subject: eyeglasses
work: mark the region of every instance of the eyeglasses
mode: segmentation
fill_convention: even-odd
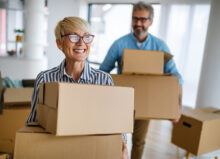
[[[151,18],[149,16],[148,18],[142,17],[137,17],[133,16],[132,19],[134,22],[138,22],[139,20],[143,23],[147,21],[147,20],[151,20]]]
[[[70,41],[74,43],[75,43],[79,42],[82,37],[83,42],[87,44],[91,43],[93,41],[94,37],[94,35],[87,35],[81,36],[74,34],[64,34],[66,35],[61,35],[61,37],[68,36]]]

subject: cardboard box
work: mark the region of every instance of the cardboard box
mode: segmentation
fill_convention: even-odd
[[[30,112],[30,108],[24,107],[18,107],[20,108],[7,109],[3,109],[3,113],[1,114],[0,115],[0,152],[13,153],[14,148],[14,144],[16,131],[25,126],[25,121],[26,121],[28,117]]]
[[[39,103],[37,106],[37,115],[38,121],[47,131],[57,135],[57,136],[80,135],[103,134],[125,133],[129,133],[133,132],[134,96],[134,88],[116,87],[112,86],[90,85],[85,84],[63,83],[59,83],[53,82],[49,83],[41,84],[40,87]]]
[[[135,89],[135,119],[139,119],[143,120],[150,119],[177,119],[179,115],[179,90],[178,77],[170,76],[158,76],[136,75],[115,75],[111,74],[112,77],[115,85],[119,86],[134,87]]]
[[[142,50],[124,49],[122,59],[122,74],[155,74],[162,75],[164,70],[164,64],[166,64],[173,56],[170,54],[164,52],[158,51]]]
[[[12,156],[8,154],[4,153],[0,153],[0,159],[8,159],[12,158]]]
[[[180,120],[177,124],[174,124],[173,132],[172,137],[172,143],[182,148],[195,155],[199,155],[219,149],[220,149],[220,110],[215,108],[207,107],[209,108],[200,108],[193,110],[189,110],[183,111],[183,114]]]
[[[30,107],[31,101],[31,100],[33,92],[33,88],[31,87],[27,87],[25,88],[6,88],[3,96],[4,97],[3,102],[4,100],[4,106],[20,105],[24,106],[25,105],[29,105]]]
[[[14,159],[121,159],[122,153],[122,138],[121,134],[111,135],[106,135],[86,136],[82,136],[58,137],[51,134],[45,133],[44,130],[38,127],[27,127],[21,130],[16,133],[16,138],[14,155]]]

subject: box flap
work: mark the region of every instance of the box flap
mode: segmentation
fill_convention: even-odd
[[[164,64],[168,63],[170,59],[174,58],[172,57],[174,56],[168,53],[164,52],[163,51],[164,55]]]
[[[45,94],[44,89],[45,91],[44,85],[45,87],[44,83],[40,83],[39,92],[39,104],[44,104],[44,92]]]
[[[27,88],[6,88],[3,96],[4,100],[3,98],[4,104],[5,106],[14,105],[29,105],[31,104],[31,100],[33,92],[33,88],[29,87],[25,87]]]
[[[220,110],[216,108],[211,107],[208,107],[204,108],[200,108],[188,110],[183,111],[183,115],[194,118],[195,119],[202,121],[202,122],[212,120],[220,119]]]
[[[137,75],[150,76],[171,76],[174,74],[172,73],[157,73],[159,74],[152,73],[154,74],[150,73],[123,73],[123,75]]]
[[[47,105],[38,104],[36,105],[37,111],[37,118],[39,123],[42,127],[46,128],[46,131],[56,133],[56,131],[57,125],[56,127],[57,119],[57,109],[47,106]]]
[[[59,83],[57,82],[47,82],[49,83],[45,83],[44,90],[44,104],[48,106],[53,108],[57,108],[59,95],[58,93],[59,87]]]
[[[24,127],[18,130],[17,133],[46,133],[44,129],[42,127],[38,126],[28,126]]]

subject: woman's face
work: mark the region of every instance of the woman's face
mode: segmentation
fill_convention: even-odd
[[[65,36],[61,37],[63,38],[62,40],[64,41],[60,42],[61,41],[57,40],[57,45],[60,50],[64,53],[67,59],[76,62],[81,62],[85,61],[88,56],[90,51],[90,47],[91,43],[85,43],[82,38],[82,36],[89,35],[91,35],[90,34],[84,31],[79,29],[74,29],[76,30],[72,30],[66,33]],[[81,37],[78,42],[72,42],[70,38],[74,33],[75,38],[76,37],[75,35],[77,35]]]

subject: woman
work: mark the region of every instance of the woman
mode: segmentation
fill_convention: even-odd
[[[86,60],[89,54],[90,50],[91,42],[93,41],[94,35],[91,35],[89,25],[86,21],[78,17],[66,17],[58,23],[55,29],[56,42],[57,46],[64,54],[65,58],[60,65],[51,69],[42,72],[37,76],[35,84],[34,92],[32,98],[31,112],[29,117],[26,123],[27,124],[31,122],[37,122],[36,113],[36,103],[38,103],[39,91],[39,86],[41,82],[63,82],[84,83],[88,84],[109,85],[113,85],[112,79],[110,75],[99,70],[91,68]],[[127,148],[126,147],[125,142],[123,142],[123,159],[128,158]]]

